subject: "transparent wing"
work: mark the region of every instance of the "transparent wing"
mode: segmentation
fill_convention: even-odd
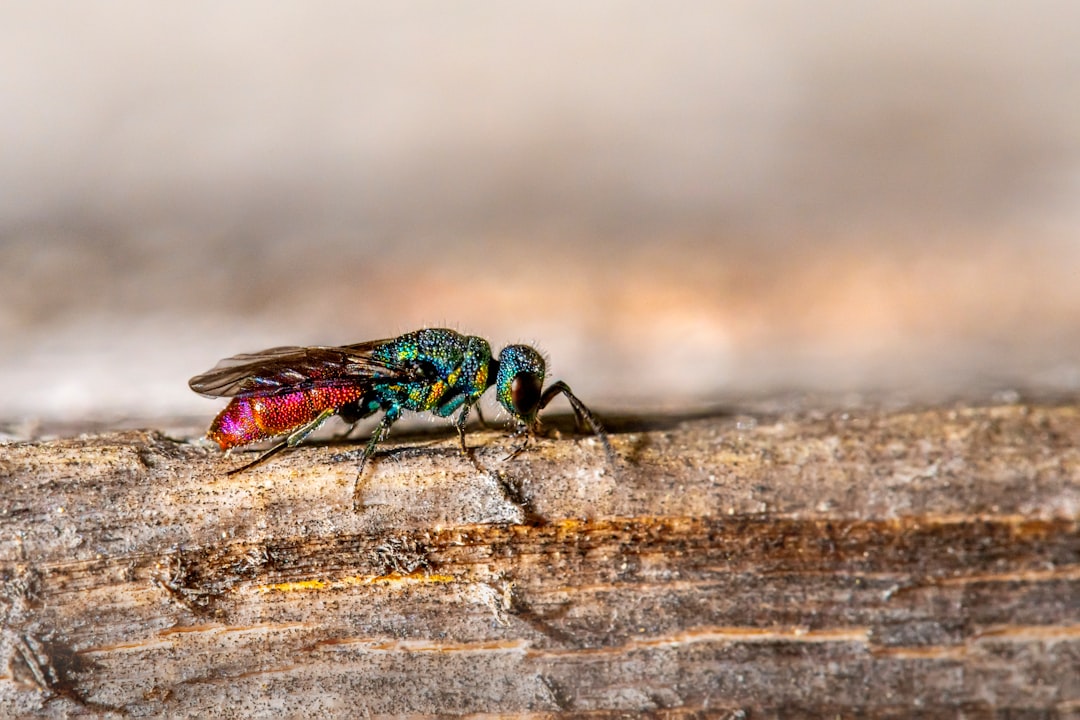
[[[193,391],[209,397],[247,397],[268,396],[293,391],[346,385],[351,386],[370,384],[376,379],[384,382],[407,381],[415,379],[417,368],[386,363],[372,357],[373,349],[388,341],[380,340],[339,347],[305,347],[291,346],[277,347],[250,354],[240,354],[220,361],[214,368],[191,379],[189,385]]]

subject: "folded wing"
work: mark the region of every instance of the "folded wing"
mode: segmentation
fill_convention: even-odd
[[[194,391],[208,397],[253,397],[270,396],[305,390],[371,384],[376,381],[393,382],[413,380],[418,371],[415,367],[399,366],[374,358],[373,350],[386,341],[374,341],[339,347],[309,347],[289,346],[277,347],[250,354],[240,354],[220,361],[214,368],[191,379],[188,384]]]

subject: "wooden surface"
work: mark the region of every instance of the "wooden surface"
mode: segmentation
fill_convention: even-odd
[[[354,513],[350,499],[360,441],[317,444],[283,454],[246,473],[224,475],[245,459],[148,431],[108,433],[67,440],[0,445],[0,716],[262,717],[499,714],[612,716],[646,710],[677,717],[707,711],[736,718],[780,714],[979,717],[1010,709],[1037,715],[1080,715],[1080,413],[1073,405],[1010,405],[926,410],[768,413],[614,422],[615,468],[592,438],[555,433],[512,461],[503,460],[514,443],[500,430],[470,432],[473,459],[459,454],[453,432],[395,437],[370,465],[361,489],[362,510]]]

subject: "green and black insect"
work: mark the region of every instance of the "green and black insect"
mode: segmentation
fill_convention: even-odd
[[[600,421],[561,380],[543,388],[546,366],[541,353],[527,345],[507,345],[495,359],[487,340],[446,329],[424,329],[393,338],[337,347],[279,347],[225,359],[212,369],[189,380],[191,389],[208,397],[231,397],[230,403],[215,418],[206,434],[224,450],[283,436],[282,441],[233,473],[252,467],[285,448],[296,446],[334,414],[351,424],[381,411],[385,412],[363,452],[357,477],[403,411],[430,412],[445,418],[457,413],[454,422],[465,452],[465,428],[470,412],[487,389],[495,385],[497,400],[516,423],[516,434],[525,438],[513,454],[521,452],[538,425],[537,414],[561,393],[568,399],[580,423],[587,423],[603,444],[610,459],[615,454]]]

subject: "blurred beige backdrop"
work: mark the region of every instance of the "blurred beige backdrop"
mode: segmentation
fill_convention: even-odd
[[[777,389],[919,393],[945,398],[983,389],[1075,391],[1080,383],[1080,6],[1072,3],[628,2],[544,3],[248,3],[3,3],[0,19],[0,422],[212,415],[219,405],[191,394],[185,380],[227,355],[278,344],[343,344],[442,323],[503,343],[524,340],[537,343],[584,399],[602,408],[698,407]]]

